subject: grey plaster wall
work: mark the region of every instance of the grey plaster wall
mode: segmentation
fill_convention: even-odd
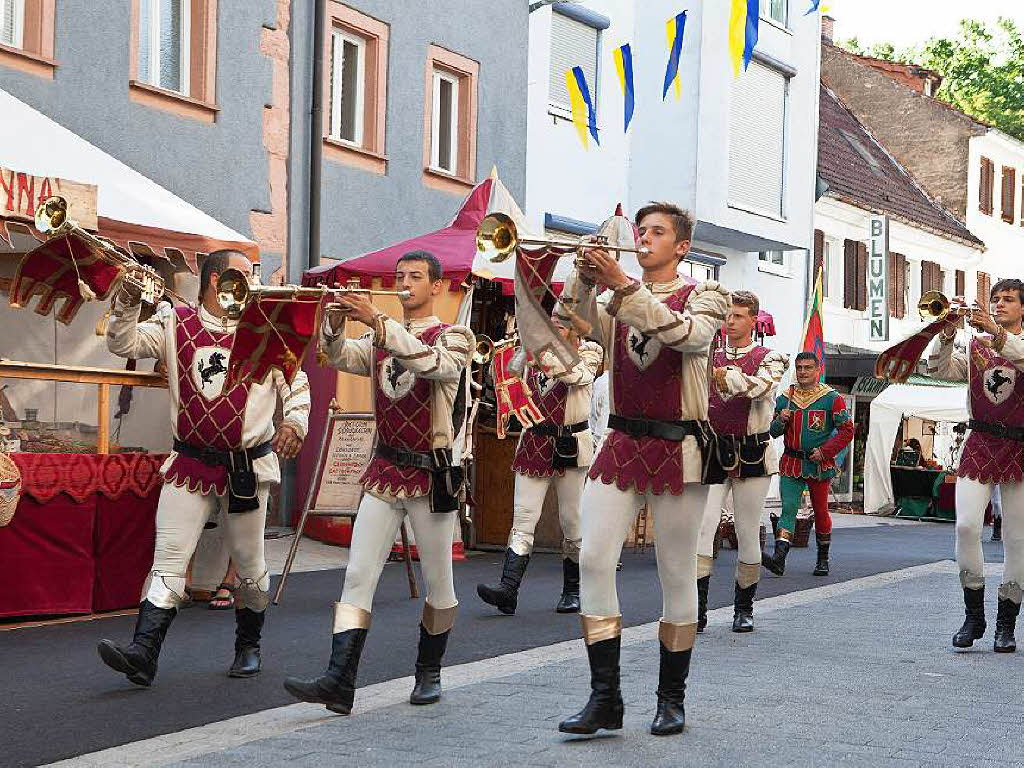
[[[227,225],[250,237],[249,211],[270,209],[266,153],[262,143],[262,110],[271,100],[271,61],[259,53],[261,28],[275,26],[275,0],[221,0],[219,5],[216,88],[217,115],[214,124],[200,122],[129,101],[130,0],[56,0],[55,58],[59,63],[52,81],[0,66],[0,87]]]
[[[493,164],[520,205],[525,205],[528,3],[524,0],[352,0],[346,4],[390,25],[385,153],[389,157],[387,175],[380,176],[324,159],[322,184],[321,255],[345,259],[445,225],[453,215],[462,197],[423,186],[424,74],[428,45],[433,43],[480,62],[476,176],[485,179]],[[312,3],[293,4],[292,37],[292,145],[290,197],[292,271],[298,270],[308,249],[308,191],[309,135],[308,118],[311,107],[312,61],[306,54],[312,47]]]

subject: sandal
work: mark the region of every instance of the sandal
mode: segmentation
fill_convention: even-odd
[[[228,610],[234,607],[234,596],[235,586],[225,583],[221,583],[218,587],[215,593],[211,598],[208,606],[210,610]],[[221,595],[226,592],[226,596]]]

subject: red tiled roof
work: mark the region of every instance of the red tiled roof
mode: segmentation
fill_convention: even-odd
[[[889,215],[909,225],[979,248],[985,246],[956,217],[930,198],[903,167],[889,154],[865,127],[831,90],[822,85],[820,90],[818,173],[829,185],[828,195],[864,209]]]

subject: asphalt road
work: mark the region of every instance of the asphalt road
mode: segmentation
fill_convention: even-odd
[[[329,654],[332,604],[340,594],[342,571],[322,571],[292,575],[283,605],[271,608],[263,638],[264,673],[252,680],[230,680],[225,674],[232,658],[233,618],[231,612],[211,612],[200,606],[182,611],[169,631],[156,680],[150,689],[137,688],[101,663],[94,649],[99,638],[128,642],[134,625],[134,615],[0,632],[0,766],[35,765],[294,702],[281,687],[285,675],[315,676],[321,672]],[[474,587],[480,580],[497,581],[502,553],[477,553],[455,567],[460,608],[446,658],[448,665],[473,661],[580,637],[578,617],[552,611],[560,590],[561,564],[557,555],[534,555],[526,576],[516,617],[500,616],[478,599]],[[835,530],[832,551],[833,575],[813,578],[814,549],[794,549],[784,578],[763,576],[758,597],[766,597],[952,557],[953,526],[923,523],[909,526],[882,525]],[[413,671],[421,601],[409,600],[405,572],[399,564],[387,566],[378,589],[371,631],[359,670],[360,685],[411,675]],[[626,626],[650,622],[660,617],[661,603],[653,548],[642,554],[624,553],[618,586]],[[711,608],[731,604],[735,551],[723,551],[717,561],[709,599]],[[987,560],[1001,560],[1001,545],[985,543]],[[957,602],[950,609],[950,631],[959,623]],[[950,583],[950,601],[959,601],[957,586]]]

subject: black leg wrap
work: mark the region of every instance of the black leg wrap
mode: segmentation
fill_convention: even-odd
[[[753,617],[753,603],[757,588],[757,581],[746,588],[741,588],[739,584],[735,583],[734,602],[734,618],[732,628],[732,632],[743,633],[750,632],[754,630]]]
[[[710,581],[710,575],[697,579],[698,612],[697,621],[697,632],[702,634],[707,624],[708,597]]]
[[[670,735],[682,732],[685,725],[685,713],[684,704],[686,684],[693,648],[683,651],[671,652],[661,643],[660,650],[659,685],[657,692],[657,711],[649,731],[654,735]]]
[[[991,541],[1001,541],[1002,539],[1001,531],[1002,525],[1002,516],[993,519]]]
[[[530,559],[530,555],[518,555],[509,547],[505,553],[502,574],[499,585],[493,587],[483,584],[477,584],[477,593],[483,601],[494,606],[503,613],[509,615],[514,614],[517,606],[518,593],[521,582]]]
[[[416,705],[422,705],[434,703],[441,698],[441,681],[440,676],[442,659],[445,652],[450,630],[436,635],[430,635],[422,624],[419,629],[420,633],[417,659],[415,667],[415,685],[410,697],[410,703]]]
[[[1009,653],[1015,652],[1016,646],[1014,633],[1016,621],[1020,610],[1020,605],[1007,598],[999,598],[998,603],[998,608],[994,644],[994,652]]]
[[[787,556],[791,546],[790,542],[784,539],[777,539],[775,543],[775,549],[773,554],[762,553],[762,565],[768,570],[775,575],[780,576],[784,574]]]
[[[325,674],[309,681],[291,677],[284,680],[284,686],[287,691],[301,701],[324,704],[329,710],[347,716],[352,710],[358,665],[368,630],[363,628],[356,628],[333,634],[331,656]]]
[[[238,678],[246,678],[255,676],[260,672],[261,666],[260,643],[262,630],[265,618],[265,611],[254,611],[249,608],[243,608],[235,611],[236,625],[235,657],[228,673],[229,677]]]
[[[616,730],[622,728],[622,723],[624,707],[620,689],[620,674],[619,663],[621,643],[621,637],[618,636],[587,645],[587,650],[591,673],[591,695],[583,710],[561,722],[558,727],[559,732],[588,735],[596,733],[600,729]]]
[[[579,563],[567,558],[563,558],[563,587],[561,596],[556,608],[557,613],[578,613],[580,609],[580,574]]]
[[[132,642],[126,646],[120,646],[105,638],[98,643],[98,651],[103,662],[113,669],[126,675],[129,681],[142,686],[149,686],[154,678],[157,671],[159,654],[168,629],[178,610],[159,608],[145,599],[140,605]]]
[[[966,617],[963,625],[954,635],[952,639],[952,645],[957,648],[968,648],[972,646],[974,641],[983,637],[987,626],[984,613],[984,587],[977,589],[970,589],[965,587],[963,591]]]
[[[829,557],[830,541],[818,541],[817,562],[813,574],[817,576],[824,576],[829,574]]]

